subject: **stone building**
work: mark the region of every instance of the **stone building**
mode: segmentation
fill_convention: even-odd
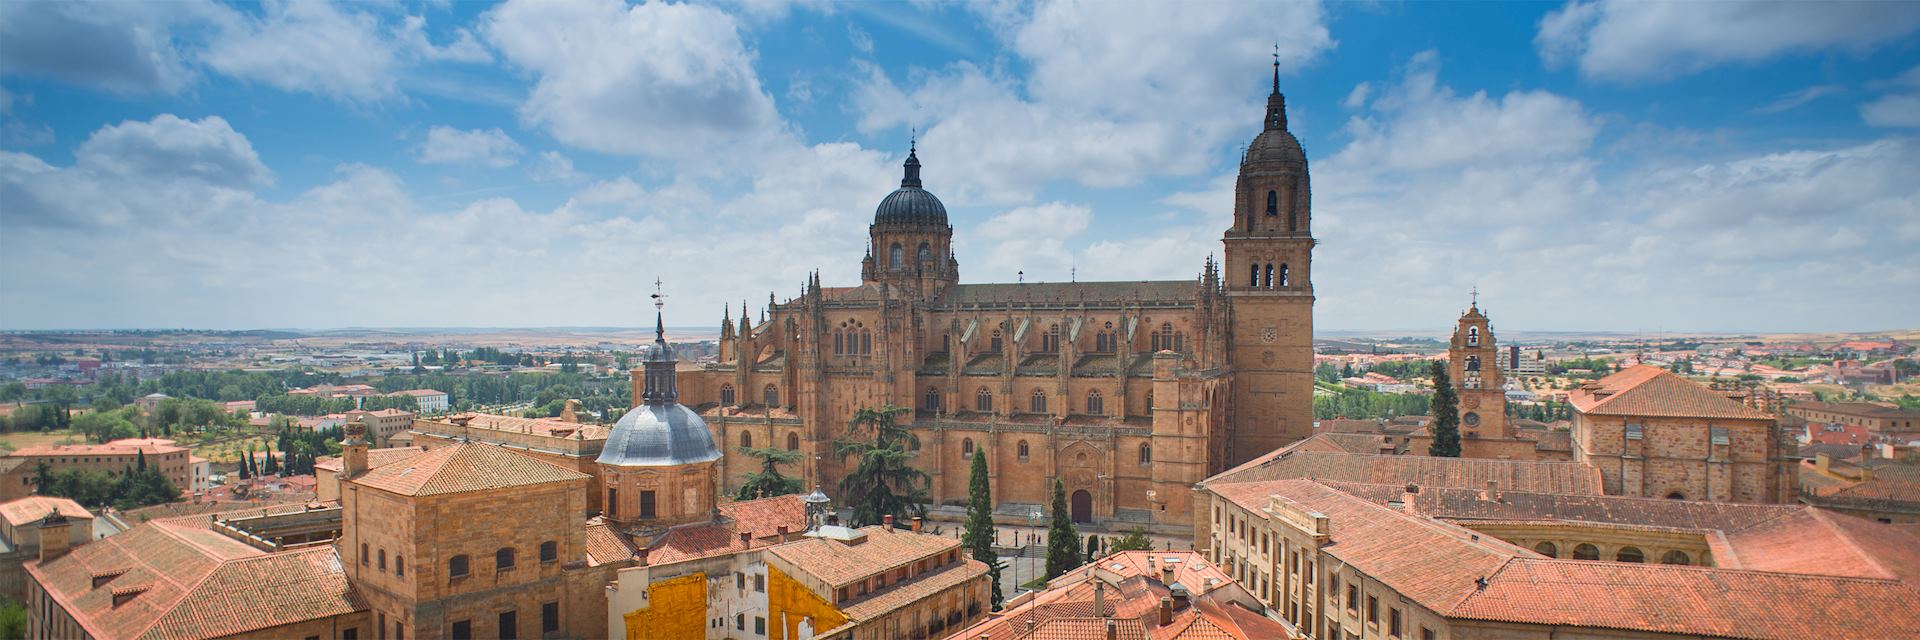
[[[418,414],[397,409],[381,409],[375,411],[353,410],[345,413],[346,420],[359,419],[366,423],[372,445],[376,447],[390,447],[395,446],[391,441],[393,437],[407,430]]]
[[[1512,355],[1500,350],[1489,316],[1477,305],[1477,290],[1469,309],[1462,314],[1450,339],[1447,364],[1449,376],[1458,398],[1458,420],[1461,457],[1524,460],[1563,461],[1572,459],[1569,433],[1522,427],[1523,422],[1506,415],[1507,385]],[[1405,451],[1425,456],[1432,441],[1431,432],[1423,429],[1407,436]]]
[[[174,440],[159,438],[131,438],[111,441],[103,444],[65,444],[29,446],[11,452],[5,457],[20,460],[16,473],[29,480],[35,475],[39,464],[44,463],[53,471],[76,469],[119,475],[137,466],[144,456],[145,464],[156,467],[172,482],[175,488],[184,492],[194,486],[194,465],[188,448],[179,446]]]
[[[1311,434],[1312,353],[1311,212],[1307,159],[1288,126],[1276,78],[1260,131],[1241,160],[1232,227],[1222,234],[1223,264],[1207,259],[1194,279],[1170,281],[962,284],[945,206],[924,187],[917,150],[910,150],[900,188],[884,198],[875,212],[859,285],[829,288],[812,275],[800,297],[769,305],[756,323],[743,305],[740,319],[723,318],[717,361],[683,375],[681,390],[726,447],[775,446],[808,454],[793,472],[822,486],[834,486],[849,468],[831,451],[856,409],[892,405],[909,409],[905,419],[922,446],[914,464],[931,475],[933,503],[951,505],[965,499],[969,457],[988,454],[994,501],[1006,512],[1026,513],[1047,503],[1053,478],[1066,483],[1073,519],[1163,526],[1189,521],[1192,482]],[[720,461],[723,487],[734,488],[752,465]],[[638,398],[645,380],[636,372],[633,383]]]
[[[95,517],[76,502],[66,498],[35,495],[0,504],[0,545],[0,594],[16,602],[25,600],[27,579],[23,567],[24,563],[41,558],[44,546],[52,557],[56,557],[93,539]],[[42,529],[41,524],[56,514],[65,525]],[[42,535],[49,533],[65,536],[57,540],[42,540]]]
[[[1574,410],[1572,434],[1574,460],[1595,466],[1605,480],[1606,494],[1729,502],[1785,503],[1793,499],[1795,467],[1786,449],[1775,417],[1750,407],[1724,393],[1687,380],[1658,366],[1637,365],[1574,389],[1568,395]]]
[[[392,438],[393,447],[407,446],[427,450],[462,442],[477,442],[497,445],[516,453],[590,475],[587,506],[590,513],[601,510],[604,491],[602,480],[603,467],[597,462],[611,430],[605,426],[580,423],[564,414],[559,418],[532,418],[467,412],[414,420],[408,429]]]
[[[712,520],[718,499],[715,472],[722,455],[701,416],[678,402],[675,354],[664,338],[663,321],[657,316],[656,341],[643,351],[640,384],[634,395],[638,403],[616,423],[597,459],[604,488],[603,513],[607,520],[621,526],[669,526]]]
[[[890,515],[885,524],[853,529],[837,526],[818,527],[803,541],[772,547],[766,559],[770,583],[769,612],[772,627],[766,637],[776,640],[800,640],[807,637],[870,640],[901,638],[946,637],[950,630],[967,627],[987,611],[991,587],[986,564],[965,556],[956,538],[921,533],[917,522],[911,531],[896,529]]]

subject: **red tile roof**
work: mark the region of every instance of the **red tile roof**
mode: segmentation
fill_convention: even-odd
[[[9,525],[19,527],[42,520],[57,509],[63,517],[73,520],[91,520],[94,516],[73,500],[61,497],[35,495],[0,504],[0,516]]]
[[[402,495],[419,496],[488,490],[506,487],[571,482],[584,483],[590,476],[486,444],[460,443],[428,451],[401,462],[376,467],[350,482],[363,486],[380,489]]]
[[[1324,449],[1339,446],[1331,441],[1319,441],[1317,436],[1257,458],[1207,479],[1206,484],[1306,478],[1345,482],[1473,488],[1484,488],[1490,481],[1505,489],[1584,495],[1598,495],[1604,493],[1598,469],[1585,463],[1435,457],[1414,455],[1382,455],[1329,451]]]
[[[1110,622],[1118,639],[1149,640],[1244,640],[1293,637],[1290,626],[1244,607],[1241,603],[1258,606],[1254,597],[1196,552],[1128,552],[1098,560],[1098,572],[1091,566],[1062,575],[1031,599],[949,636],[968,639],[988,637],[998,640],[1079,640],[1104,637]],[[1164,582],[1161,574],[1146,567],[1147,557],[1163,560],[1168,557],[1180,559],[1176,582],[1190,588],[1190,605],[1178,606],[1169,625],[1159,625],[1158,608],[1161,598],[1170,596],[1170,583]],[[1105,584],[1101,611],[1094,611],[1095,583]],[[1218,578],[1212,590],[1205,590],[1206,577]]]
[[[1637,365],[1581,386],[1569,392],[1569,401],[1580,413],[1599,415],[1687,417],[1731,419],[1773,420],[1772,416],[1747,406],[1703,385],[1685,379],[1665,369],[1650,365]]]
[[[785,560],[796,568],[836,588],[959,547],[960,541],[953,538],[913,532],[876,525],[858,529],[865,534],[864,541],[853,544],[843,541],[824,538],[812,538],[771,548],[769,552]]]
[[[419,447],[394,447],[392,448],[368,449],[368,467],[371,469],[414,458],[426,451]],[[314,464],[316,470],[339,472],[343,467],[343,459],[336,456],[320,458]]]

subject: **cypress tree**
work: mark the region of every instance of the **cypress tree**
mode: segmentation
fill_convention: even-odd
[[[237,471],[241,480],[246,480],[252,477],[250,472],[251,446],[248,446],[242,457]]]
[[[1085,553],[1085,561],[1090,563],[1100,558],[1100,540],[1098,534],[1089,534],[1086,540]]]
[[[1081,557],[1083,551],[1080,544],[1078,535],[1071,522],[1063,482],[1055,479],[1052,501],[1052,520],[1048,530],[1048,547],[1046,559],[1046,579],[1051,580],[1083,564]]]
[[[977,450],[972,456],[969,486],[969,501],[962,546],[967,548],[973,558],[989,565],[993,583],[991,604],[994,610],[999,610],[1003,601],[1002,590],[999,579],[1001,564],[993,546],[997,533],[991,517],[992,508],[991,495],[985,452]]]
[[[1437,457],[1460,457],[1461,451],[1457,394],[1451,383],[1446,363],[1442,361],[1435,361],[1431,368],[1435,389],[1430,406],[1432,418],[1431,428],[1432,442],[1429,448],[1429,455]]]

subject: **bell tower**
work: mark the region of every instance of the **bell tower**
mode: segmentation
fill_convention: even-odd
[[[1449,373],[1459,397],[1460,429],[1463,438],[1508,438],[1514,436],[1505,415],[1504,375],[1500,365],[1499,353],[1488,317],[1478,308],[1476,288],[1470,309],[1460,317],[1449,345]]]
[[[1311,252],[1316,242],[1311,235],[1310,181],[1307,161],[1299,142],[1288,130],[1284,95],[1278,90],[1278,59],[1275,55],[1272,91],[1268,98],[1261,132],[1248,146],[1242,158],[1236,189],[1233,226],[1224,232],[1225,288],[1233,306],[1229,358],[1234,370],[1232,428],[1227,455],[1230,466],[1312,435],[1313,355],[1312,351],[1314,295],[1310,279]]]

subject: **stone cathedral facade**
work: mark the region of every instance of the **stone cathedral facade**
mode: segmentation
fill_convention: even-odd
[[[1310,182],[1305,154],[1288,127],[1276,73],[1261,129],[1242,157],[1232,227],[1224,232],[1221,263],[1209,257],[1191,280],[963,284],[945,206],[925,188],[916,149],[908,154],[900,187],[879,203],[857,286],[825,286],[815,274],[799,298],[770,303],[758,318],[723,319],[718,361],[680,375],[681,397],[704,416],[721,448],[775,447],[807,453],[795,473],[831,491],[852,465],[832,453],[857,409],[893,405],[910,409],[900,416],[919,436],[918,466],[930,475],[933,505],[963,505],[972,455],[987,455],[995,502],[1005,518],[1023,518],[1049,501],[1053,478],[1065,483],[1074,520],[1176,528],[1192,523],[1192,485],[1214,473],[1312,434],[1313,305]],[[728,492],[756,468],[748,456],[724,456],[720,476]]]

